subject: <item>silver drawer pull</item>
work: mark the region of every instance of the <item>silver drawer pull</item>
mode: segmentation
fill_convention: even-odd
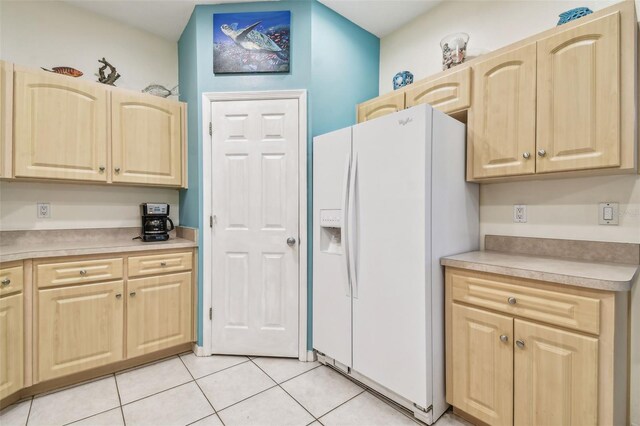
[[[114,296],[118,299],[119,299],[123,296],[121,295],[123,294],[119,293]]]
[[[508,336],[504,334],[500,336],[500,341],[505,343],[508,342]]]
[[[11,282],[12,281],[8,278],[3,279],[0,283],[4,286],[6,286],[10,284]]]
[[[514,305],[518,302],[517,301],[515,297],[509,297],[508,299],[508,303],[512,305]]]
[[[163,261],[164,262],[160,262],[160,266],[164,267],[167,266],[167,263]]]
[[[136,296],[136,292],[135,291],[131,291],[133,292],[130,292],[130,296],[132,297]]]
[[[523,348],[525,347],[525,342],[522,340],[517,340],[516,343],[517,346],[522,349]]]
[[[85,276],[87,273],[87,271],[83,269],[79,271],[79,272],[81,276]]]

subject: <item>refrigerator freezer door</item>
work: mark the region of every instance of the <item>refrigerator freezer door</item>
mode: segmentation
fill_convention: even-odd
[[[313,348],[348,366],[352,364],[351,347],[351,291],[348,276],[346,240],[344,223],[350,161],[351,150],[351,127],[314,138],[313,180],[314,184],[313,199],[313,228]],[[322,213],[324,220],[320,221]],[[335,218],[340,218],[337,224]]]
[[[430,358],[426,348],[426,339],[430,337],[430,326],[425,307],[430,304],[427,286],[429,248],[425,241],[429,241],[430,189],[430,176],[425,167],[432,162],[430,144],[432,109],[424,105],[357,125],[353,129],[353,156],[358,162],[355,178],[355,211],[351,211],[353,235],[354,267],[358,285],[357,298],[353,298],[353,369],[409,400],[425,408],[430,405],[431,395]]]

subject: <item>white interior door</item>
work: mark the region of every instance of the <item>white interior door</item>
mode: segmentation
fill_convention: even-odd
[[[298,357],[299,253],[298,182],[298,99],[281,99],[277,100],[251,100],[212,102],[212,210],[213,214],[212,249],[212,339],[213,353],[294,357]]]

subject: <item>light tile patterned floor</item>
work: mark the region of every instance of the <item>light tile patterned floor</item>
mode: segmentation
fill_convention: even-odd
[[[122,425],[179,426],[183,425],[218,426],[254,425],[259,426],[311,425],[316,426],[376,426],[415,426],[419,424],[410,416],[336,372],[315,362],[306,364],[292,359],[227,356],[197,357],[191,352],[111,375],[83,384],[21,401],[0,412],[1,426],[34,425],[56,426],[60,425],[113,426]],[[464,426],[468,423],[448,412],[437,422],[436,426]]]

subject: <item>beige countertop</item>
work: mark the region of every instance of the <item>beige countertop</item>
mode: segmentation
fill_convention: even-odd
[[[639,269],[639,265],[594,262],[550,257],[515,254],[493,251],[476,251],[444,257],[440,260],[442,265],[446,266],[504,275],[601,290],[614,291],[629,291],[631,288]]]
[[[169,241],[159,242],[144,242],[132,239],[139,235],[140,228],[92,229],[60,230],[30,231],[0,231],[0,262],[5,262],[39,258],[67,256],[88,255],[156,250],[165,250],[197,247],[196,234],[194,229],[178,227],[177,231],[171,232]]]

